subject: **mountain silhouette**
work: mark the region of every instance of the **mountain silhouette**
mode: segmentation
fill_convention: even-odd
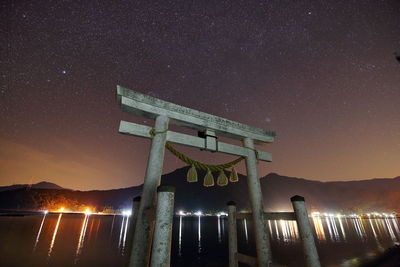
[[[376,211],[385,212],[393,212],[400,211],[400,177],[394,178],[384,178],[354,181],[332,182],[322,182],[300,178],[283,176],[276,173],[271,173],[259,179],[263,193],[265,211],[288,211],[292,210],[290,199],[293,195],[301,195],[305,197],[309,211],[356,213]],[[142,190],[142,185],[120,189],[80,191],[64,189],[55,184],[56,188],[32,186],[28,191],[25,186],[20,187],[10,186],[6,191],[4,186],[0,188],[0,209],[36,209],[51,206],[64,205],[68,207],[78,207],[84,205],[94,207],[101,211],[106,207],[116,209],[130,208],[133,197],[140,195]],[[198,171],[199,181],[194,183],[186,183],[186,174],[189,167],[184,167],[162,176],[161,184],[175,185],[176,189],[175,200],[175,210],[195,211],[199,210],[211,212],[226,210],[226,202],[232,200],[236,202],[239,210],[250,209],[246,177],[239,173],[239,181],[223,187],[218,186],[204,187],[201,183],[206,172]],[[38,184],[46,185],[46,182]],[[214,173],[215,179],[218,174]]]
[[[10,190],[25,188],[28,189],[34,188],[47,189],[66,189],[56,184],[49,182],[43,181],[35,184],[16,184],[8,186],[0,186],[0,192]]]

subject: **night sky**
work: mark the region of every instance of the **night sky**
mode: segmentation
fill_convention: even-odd
[[[121,112],[115,97],[117,84],[165,100],[261,128],[277,131],[275,143],[260,148],[273,153],[273,163],[259,163],[259,175],[263,176],[270,172],[325,181],[400,176],[400,66],[393,53],[400,50],[400,1],[282,1],[157,1],[15,1],[6,0],[1,2],[1,43],[0,134],[0,185],[46,181],[54,182],[65,187],[77,189],[104,189],[124,187],[142,183],[151,140],[118,134],[118,126],[121,119],[151,125],[152,122]],[[235,157],[178,147],[193,158],[210,163],[222,163]],[[164,173],[185,165],[166,152]]]

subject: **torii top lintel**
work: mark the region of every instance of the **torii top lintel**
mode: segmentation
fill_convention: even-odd
[[[154,119],[156,117],[160,115],[164,115],[170,118],[173,124],[190,128],[198,131],[213,130],[217,135],[226,136],[235,139],[241,140],[245,138],[250,138],[259,143],[273,143],[275,134],[272,132],[268,131],[223,118],[185,107],[136,92],[121,86],[117,86],[117,99],[123,111],[143,117]]]

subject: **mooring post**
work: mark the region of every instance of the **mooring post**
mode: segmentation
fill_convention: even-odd
[[[148,266],[151,247],[151,235],[153,224],[153,219],[146,216],[152,209],[154,205],[156,190],[160,180],[162,172],[164,158],[166,138],[168,128],[169,118],[160,114],[155,120],[155,124],[149,157],[144,181],[142,194],[134,233],[133,244],[129,263],[129,267],[139,267]]]
[[[174,200],[175,188],[176,187],[172,186],[163,185],[158,187],[157,192],[158,192],[156,214],[156,219],[151,259],[151,267],[170,267],[170,262],[172,234],[173,216],[174,208]]]
[[[247,155],[246,159],[247,179],[248,188],[252,210],[253,220],[255,232],[255,236],[257,256],[258,266],[263,267],[271,266],[272,261],[272,257],[270,241],[269,236],[264,220],[264,215],[263,200],[260,182],[258,178],[256,160],[257,160],[254,145],[253,139],[249,138],[244,138],[243,142],[245,147],[249,149],[248,157]]]
[[[128,248],[131,248],[134,234],[137,217],[138,212],[141,198],[140,196],[137,196],[133,198],[133,202],[131,210],[130,222],[128,230],[128,235],[127,242]]]
[[[140,206],[141,196],[137,196],[133,198],[133,202],[131,212],[131,227],[133,231],[135,228],[137,218],[139,207]]]
[[[238,251],[237,244],[237,231],[236,210],[236,203],[232,201],[227,202],[228,208],[228,233],[229,255],[229,267],[237,267],[238,265],[237,257],[236,255]]]
[[[305,200],[304,197],[296,195],[291,198],[292,203],[294,211],[302,242],[307,266],[310,267],[321,267],[314,239],[309,220],[308,215],[305,204]]]

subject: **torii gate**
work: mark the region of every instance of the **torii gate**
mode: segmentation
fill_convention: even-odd
[[[257,172],[256,161],[260,160],[270,162],[272,158],[270,153],[256,150],[253,143],[272,143],[274,139],[274,133],[268,131],[181,106],[155,98],[122,87],[117,85],[117,99],[123,111],[155,120],[154,128],[134,123],[124,121],[120,122],[119,132],[123,134],[152,138],[151,146],[139,209],[136,220],[131,256],[129,264],[130,267],[148,266],[151,248],[152,230],[153,224],[148,215],[154,207],[157,187],[160,182],[162,172],[166,142],[181,144],[205,150],[241,156],[245,157],[247,173],[247,181],[255,232],[258,266],[268,266],[272,261],[270,241],[268,232],[264,222],[263,198]],[[205,133],[204,137],[200,137],[169,131],[168,127],[169,123],[190,128]],[[243,146],[239,146],[221,142],[216,139],[219,135],[243,141]]]

